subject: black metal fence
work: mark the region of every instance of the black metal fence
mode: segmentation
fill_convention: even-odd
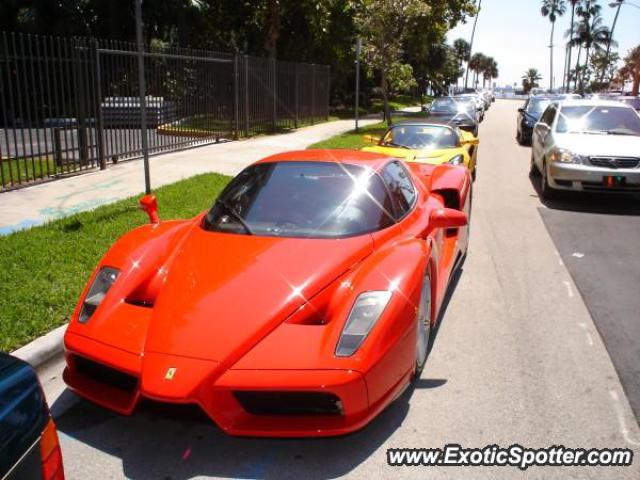
[[[2,33],[0,37],[0,191],[83,171],[105,167],[107,163],[136,158],[142,156],[136,49],[133,43],[83,38],[64,38]],[[150,155],[261,133],[293,128],[327,119],[329,112],[329,66],[284,62],[263,58],[191,49],[170,49],[148,48],[145,53],[147,141]]]

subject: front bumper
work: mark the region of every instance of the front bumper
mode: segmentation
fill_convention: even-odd
[[[241,370],[227,369],[215,362],[151,353],[141,357],[78,335],[67,334],[65,341],[67,366],[64,372],[64,380],[73,391],[93,402],[123,415],[131,415],[140,401],[144,398],[166,403],[198,405],[222,430],[231,435],[281,437],[314,437],[343,435],[360,429],[370,421],[391,401],[406,382],[401,382],[381,400],[370,405],[365,375],[353,370]],[[256,393],[293,392],[318,394],[335,398],[337,409],[332,414],[320,413],[303,414],[251,412],[238,392]],[[168,369],[173,369],[172,378],[168,378]]]
[[[581,164],[576,164],[557,162],[552,162],[549,164],[548,179],[549,184],[553,189],[580,191],[593,191],[619,193],[630,192],[640,192],[640,168],[625,169],[621,168],[604,168]],[[605,183],[605,177],[623,177],[625,180],[623,185],[607,186]]]

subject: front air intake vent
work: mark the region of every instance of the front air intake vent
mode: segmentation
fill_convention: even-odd
[[[279,392],[257,391],[235,391],[234,395],[242,407],[250,414],[266,416],[338,416],[343,414],[342,402],[334,394],[317,392]]]
[[[77,371],[84,376],[113,388],[129,393],[133,393],[137,386],[138,380],[136,377],[115,369],[80,356],[74,355],[74,360]]]

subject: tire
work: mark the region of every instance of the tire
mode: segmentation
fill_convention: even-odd
[[[523,145],[523,141],[521,133],[518,129],[517,131],[516,136],[517,143],[520,145]]]
[[[476,181],[477,173],[477,166],[474,165],[474,168],[471,174],[472,180],[472,182],[474,182]]]
[[[541,175],[541,195],[542,199],[547,200],[553,199],[556,195],[556,191],[550,187],[548,180],[548,174],[545,160],[543,160],[542,170]]]
[[[418,380],[426,363],[429,351],[429,343],[431,331],[431,308],[432,299],[430,274],[426,273],[421,291],[419,307],[416,322],[417,337],[416,342],[416,362],[414,380]]]

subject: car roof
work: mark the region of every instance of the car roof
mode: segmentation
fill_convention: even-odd
[[[280,162],[311,161],[333,163],[349,163],[361,165],[366,165],[372,168],[377,169],[392,158],[382,153],[368,152],[359,150],[339,149],[310,149],[306,150],[297,150],[280,153],[264,158],[253,164]]]
[[[561,107],[566,106],[595,106],[625,108],[633,108],[617,100],[591,99],[569,99],[567,100],[562,100],[558,102]]]

